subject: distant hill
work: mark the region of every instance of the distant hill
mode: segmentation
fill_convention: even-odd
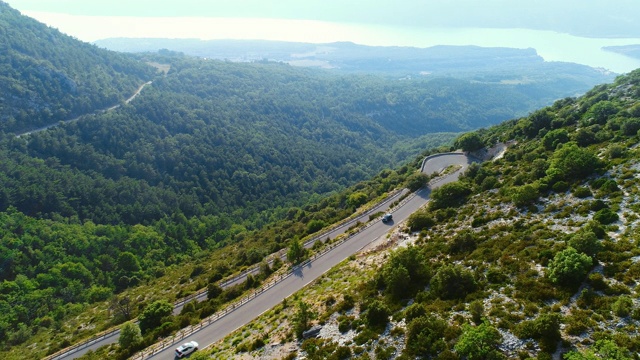
[[[56,30],[27,17],[0,1],[0,131],[11,132],[29,129],[67,119],[102,108],[114,105],[131,95],[140,85],[154,76],[155,70],[151,67],[133,59],[129,56],[102,49],[90,44],[81,42]]]
[[[364,179],[384,168],[398,165],[425,148],[441,144],[449,138],[436,133],[464,131],[490,125],[528,112],[560,95],[537,85],[486,84],[457,79],[422,79],[401,81],[362,75],[338,75],[314,69],[302,69],[279,63],[234,63],[177,56],[152,59],[171,63],[171,71],[164,77],[157,79],[132,102],[116,111],[88,116],[80,121],[33,135],[5,157],[31,163],[28,158],[49,159],[50,167],[32,162],[40,170],[34,173],[32,167],[12,168],[20,164],[10,162],[0,184],[8,190],[5,202],[32,216],[73,215],[99,223],[146,223],[180,210],[187,216],[230,213],[244,209],[237,221],[251,217],[274,206],[302,202],[311,195],[327,194]],[[125,197],[116,194],[138,189]],[[38,192],[31,191],[28,184],[38,187]],[[57,162],[66,167],[52,166]]]
[[[630,57],[640,59],[640,45],[628,45],[626,46],[615,46],[605,47],[602,49],[609,51],[621,54]]]
[[[486,82],[516,81],[537,82],[550,86],[561,87],[568,94],[583,93],[593,86],[613,79],[613,74],[579,64],[556,62],[546,62],[533,49],[487,48],[472,46],[438,46],[427,48],[403,47],[379,47],[359,45],[347,42],[316,44],[269,41],[243,40],[155,39],[114,38],[96,41],[96,45],[117,51],[132,52],[155,52],[161,49],[166,49],[200,57],[242,62],[266,60],[284,62],[297,66],[323,68],[343,72],[350,72],[385,74],[397,76],[426,77],[451,76],[468,78]]]

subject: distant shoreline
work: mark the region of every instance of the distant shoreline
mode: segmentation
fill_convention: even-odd
[[[603,50],[603,47],[640,44],[640,38],[604,38],[582,37],[552,31],[511,28],[439,28],[384,26],[380,25],[351,23],[338,23],[304,20],[253,18],[175,17],[154,17],[78,16],[42,12],[28,11],[24,13],[81,40],[89,42],[110,38],[157,38],[219,40],[265,40],[310,43],[314,44],[347,41],[370,46],[403,46],[424,48],[439,45],[474,45],[484,47],[533,48],[547,61],[558,61],[571,62],[609,70],[618,73],[625,73],[640,68],[640,60]]]

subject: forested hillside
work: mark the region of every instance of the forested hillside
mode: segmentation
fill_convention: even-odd
[[[459,137],[458,144],[493,144],[497,141],[512,141],[506,152],[494,160],[470,166],[460,180],[432,190],[429,204],[412,216],[388,238],[404,245],[388,251],[389,241],[372,254],[355,257],[268,313],[257,322],[239,330],[208,352],[215,358],[235,357],[251,358],[282,353],[289,358],[325,359],[329,358],[440,359],[563,359],[567,360],[636,359],[639,351],[640,310],[638,306],[640,274],[640,239],[638,235],[640,165],[640,69],[606,85],[596,87],[581,98],[567,98],[526,117]],[[303,331],[315,325],[322,327],[319,337],[303,338]]]
[[[7,137],[2,150],[8,159],[1,177],[3,209],[10,205],[29,215],[49,217],[57,215],[102,223],[149,223],[178,211],[187,216],[233,214],[240,221],[272,207],[307,200],[314,194],[327,194],[359,181],[386,167],[397,165],[420,150],[435,145],[433,133],[458,131],[488,125],[527,111],[543,90],[537,87],[477,84],[451,79],[412,81],[395,81],[367,76],[340,76],[273,63],[261,64],[240,64],[175,57],[165,60],[172,63],[167,77],[158,78],[134,102],[115,111],[88,116],[82,120],[21,139]]]
[[[539,84],[490,84],[447,78],[402,80],[363,75],[339,75],[270,62],[242,64],[191,58],[168,52],[130,57],[97,49],[22,16],[0,2],[0,121],[0,345],[9,358],[37,358],[139,314],[146,304],[146,295],[162,292],[171,300],[200,288],[247,265],[258,263],[263,257],[352,214],[360,206],[416,179],[408,162],[426,150],[451,143],[457,132],[488,126],[527,113],[559,96]],[[141,299],[125,318],[107,310],[116,299],[132,298]],[[154,80],[133,102],[107,112],[98,111],[130,96],[141,83]],[[18,138],[14,132],[79,116],[78,120]],[[176,329],[183,322],[172,321],[159,333],[149,332],[147,342]],[[160,75],[144,63],[151,61],[171,69]],[[26,342],[32,344],[28,354],[23,350]]]
[[[153,77],[155,73],[155,69],[126,55],[102,49],[75,39],[21,14],[0,0],[0,131],[9,132],[18,132],[65,120],[116,104],[134,93],[139,86]]]
[[[204,58],[243,62],[268,60],[287,63],[295,66],[330,69],[334,73],[363,73],[400,78],[429,78],[446,76],[473,80],[479,82],[536,84],[544,88],[549,96],[582,94],[597,84],[613,81],[615,74],[604,70],[569,62],[546,61],[532,48],[523,49],[469,46],[434,46],[426,48],[389,46],[368,46],[346,42],[320,44],[255,40],[209,40],[187,39],[123,38],[113,38],[95,41],[97,45],[114,51],[131,52],[153,52],[166,49]]]

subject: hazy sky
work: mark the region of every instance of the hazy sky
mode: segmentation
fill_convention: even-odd
[[[374,24],[384,26],[435,27],[463,27],[524,28],[555,31],[595,37],[615,36],[626,37],[640,37],[640,1],[636,0],[5,0],[13,7],[24,12],[48,12],[75,15],[151,17],[179,17],[256,18],[314,20],[326,22]]]
[[[640,67],[639,61],[602,51],[602,46],[640,44],[640,0],[3,0],[24,14],[87,42],[114,37],[189,38],[212,39],[255,39],[318,43],[346,41],[369,45],[426,47],[436,45],[473,45],[493,47],[535,48],[545,60],[568,61],[624,72]]]

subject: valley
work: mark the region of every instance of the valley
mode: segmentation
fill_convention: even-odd
[[[307,261],[292,268],[284,275],[280,275],[273,284],[251,294],[200,323],[200,326],[184,330],[169,341],[163,341],[159,347],[155,346],[143,352],[154,356],[138,355],[147,358],[165,358],[173,353],[172,346],[178,342],[197,341],[203,349],[220,340],[236,329],[246,324],[257,316],[270,309],[326,272],[371,243],[385,236],[395,223],[404,221],[414,212],[425,204],[432,189],[456,180],[473,160],[461,153],[439,154],[425,159],[421,168],[424,174],[437,174],[453,164],[460,166],[457,171],[436,177],[429,186],[413,194],[392,210],[394,221],[387,224],[383,223],[377,218],[368,221],[369,213],[373,213],[389,211],[389,199],[353,220],[328,232],[315,236],[316,241],[326,241],[340,238],[339,242],[330,244],[327,249],[315,254]],[[91,342],[91,346],[84,347],[79,350],[61,354],[49,358],[52,360],[77,358],[90,350],[94,351],[101,347],[117,341],[117,335],[98,342]],[[351,231],[346,237],[340,236],[348,230],[354,220],[365,225],[355,232]],[[308,247],[313,247],[313,243],[308,243]],[[271,283],[271,279],[266,279],[266,283]]]
[[[149,348],[166,357],[181,342],[194,339],[202,346],[191,358],[383,359],[598,359],[613,353],[625,360],[640,350],[637,340],[638,318],[637,160],[640,123],[638,70],[621,75],[576,64],[545,61],[534,49],[518,49],[442,46],[427,49],[370,47],[344,42],[317,45],[263,42],[173,42],[211,53],[204,57],[165,48],[158,51],[122,53],[84,43],[23,15],[0,0],[0,64],[0,357],[7,360],[48,358],[125,359]],[[113,331],[77,352],[66,354],[65,349]],[[243,46],[252,46],[256,59],[237,61]],[[327,63],[329,69],[294,66],[298,60]],[[489,345],[478,350],[473,339],[481,338]],[[305,335],[311,329],[322,329],[316,337]],[[289,349],[273,356],[269,349]],[[494,161],[474,161],[498,155]],[[336,332],[349,336],[342,342]]]

